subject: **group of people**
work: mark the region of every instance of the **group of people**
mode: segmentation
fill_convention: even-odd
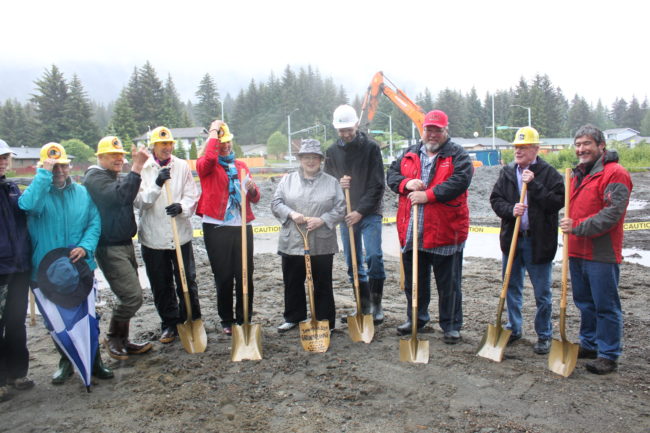
[[[223,333],[231,336],[233,324],[243,324],[242,268],[248,271],[249,315],[254,311],[252,205],[260,200],[260,191],[244,162],[236,159],[232,147],[233,134],[222,120],[214,120],[195,166],[202,186],[200,194],[188,164],[172,154],[175,142],[168,127],[158,127],[150,133],[149,148],[133,148],[129,173],[121,174],[127,153],[118,137],[106,136],[97,145],[97,163],[87,170],[81,185],[70,178],[70,160],[60,143],[44,144],[34,181],[23,192],[5,175],[10,166],[12,150],[0,139],[0,342],[0,400],[10,398],[9,388],[30,389],[35,383],[27,377],[29,355],[26,346],[25,320],[28,290],[39,286],[39,265],[49,251],[67,247],[70,263],[84,262],[92,272],[99,265],[115,297],[104,345],[110,357],[121,360],[150,351],[153,343],[130,340],[130,323],[143,302],[133,240],[136,232],[160,322],[160,343],[170,343],[178,337],[176,325],[187,320],[180,271],[184,268],[193,319],[201,317],[192,241],[191,216],[199,215],[217,294],[217,307]],[[419,263],[417,317],[411,317],[412,273],[405,271],[406,321],[397,327],[398,335],[410,335],[414,319],[420,329],[430,321],[431,270],[438,294],[438,322],[446,344],[460,343],[463,320],[461,288],[463,253],[469,230],[468,192],[474,169],[469,154],[449,138],[449,119],[443,111],[433,110],[424,116],[422,140],[406,149],[385,173],[379,145],[360,130],[355,108],[345,104],[336,109],[332,120],[340,138],[324,152],[316,139],[303,140],[298,155],[299,169],[281,178],[270,208],[281,224],[278,245],[284,281],[284,322],[276,329],[283,334],[308,317],[304,286],[307,275],[301,231],[307,231],[312,265],[316,320],[328,320],[332,330],[337,325],[332,282],[333,257],[339,250],[335,228],[339,226],[350,283],[357,268],[362,314],[371,314],[376,325],[384,321],[382,302],[385,275],[381,243],[384,185],[398,194],[397,228],[404,268],[410,270],[416,252]],[[579,357],[592,359],[585,368],[602,375],[615,370],[622,351],[622,312],[617,290],[625,214],[632,187],[630,176],[617,162],[617,153],[608,149],[602,132],[590,124],[577,131],[574,142],[579,163],[574,170],[571,191],[565,191],[562,176],[539,156],[539,135],[533,127],[522,128],[516,133],[514,162],[504,166],[488,200],[502,221],[500,239],[505,268],[516,219],[522,219],[507,293],[508,327],[511,331],[510,344],[521,338],[524,273],[529,272],[537,307],[534,324],[538,339],[532,349],[539,354],[549,353],[551,337],[551,270],[557,246],[557,227],[569,235],[570,269],[574,300],[581,314]],[[62,358],[51,382],[59,384],[72,374],[72,363],[56,342]],[[105,379],[114,377],[96,350],[92,375]],[[247,224],[247,266],[242,267],[241,224]],[[179,266],[170,218],[176,219],[183,266]],[[419,206],[417,251],[413,252],[413,206]],[[565,194],[570,194],[570,213],[559,220]],[[518,202],[523,183],[528,186],[524,202]]]

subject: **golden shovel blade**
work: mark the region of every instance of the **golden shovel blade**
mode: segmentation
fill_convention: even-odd
[[[301,343],[304,350],[310,352],[323,353],[328,350],[330,343],[330,337],[329,320],[323,320],[319,321],[313,320],[308,320],[299,323],[300,335]]]
[[[568,377],[573,371],[576,366],[579,348],[579,345],[568,341],[562,341],[553,339],[551,345],[551,349],[549,353],[548,364],[549,370],[564,377]]]
[[[414,336],[400,340],[400,362],[422,363],[426,364],[429,360],[429,341],[425,340],[420,340],[415,336]]]
[[[347,321],[350,338],[354,342],[362,341],[367,344],[372,341],[374,334],[374,324],[372,315],[357,313],[356,315],[347,317]]]
[[[261,342],[262,338],[261,333],[261,326],[258,324],[243,324],[241,325],[234,325],[232,328],[232,341],[231,360],[234,362],[245,360],[262,360],[262,351]]]
[[[512,331],[508,329],[504,329],[502,326],[488,325],[488,329],[481,342],[477,355],[500,363],[503,360],[504,352]]]
[[[177,330],[182,344],[186,352],[193,354],[196,353],[201,353],[205,352],[207,345],[207,335],[203,323],[201,319],[196,319],[194,320],[188,320],[182,323],[177,324]]]

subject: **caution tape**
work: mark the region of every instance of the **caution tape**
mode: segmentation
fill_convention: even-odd
[[[469,233],[496,234],[500,234],[500,227],[484,226],[469,226]],[[253,234],[260,234],[279,233],[281,226],[279,225],[269,225],[265,226],[253,226]],[[624,230],[627,231],[650,230],[650,221],[648,222],[640,222],[624,223]],[[381,219],[383,224],[391,224],[396,222],[396,217],[385,217]],[[194,238],[203,236],[203,229],[194,229],[193,234]]]

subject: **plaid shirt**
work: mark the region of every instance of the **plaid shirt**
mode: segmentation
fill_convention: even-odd
[[[463,250],[465,245],[465,241],[459,244],[445,245],[430,249],[422,248],[423,242],[424,210],[420,207],[418,214],[418,250],[424,252],[447,256],[452,255]],[[422,145],[419,152],[421,167],[421,179],[424,185],[428,185],[431,177],[435,171],[435,165],[437,158],[437,152],[433,157],[429,157],[426,152],[424,145]],[[405,245],[401,252],[406,252],[412,250],[413,239],[412,224],[409,224],[407,232]],[[411,219],[413,215],[413,210],[411,207]]]

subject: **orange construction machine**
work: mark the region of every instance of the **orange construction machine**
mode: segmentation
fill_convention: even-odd
[[[362,119],[364,112],[367,112],[367,125],[369,125],[374,117],[379,103],[378,95],[382,93],[387,97],[405,114],[409,117],[416,126],[421,136],[423,131],[423,121],[426,114],[421,107],[414,102],[401,90],[396,87],[388,78],[384,77],[383,72],[379,71],[373,77],[369,86],[362,105],[361,114]],[[388,86],[384,83],[384,80],[388,81],[395,89]]]

